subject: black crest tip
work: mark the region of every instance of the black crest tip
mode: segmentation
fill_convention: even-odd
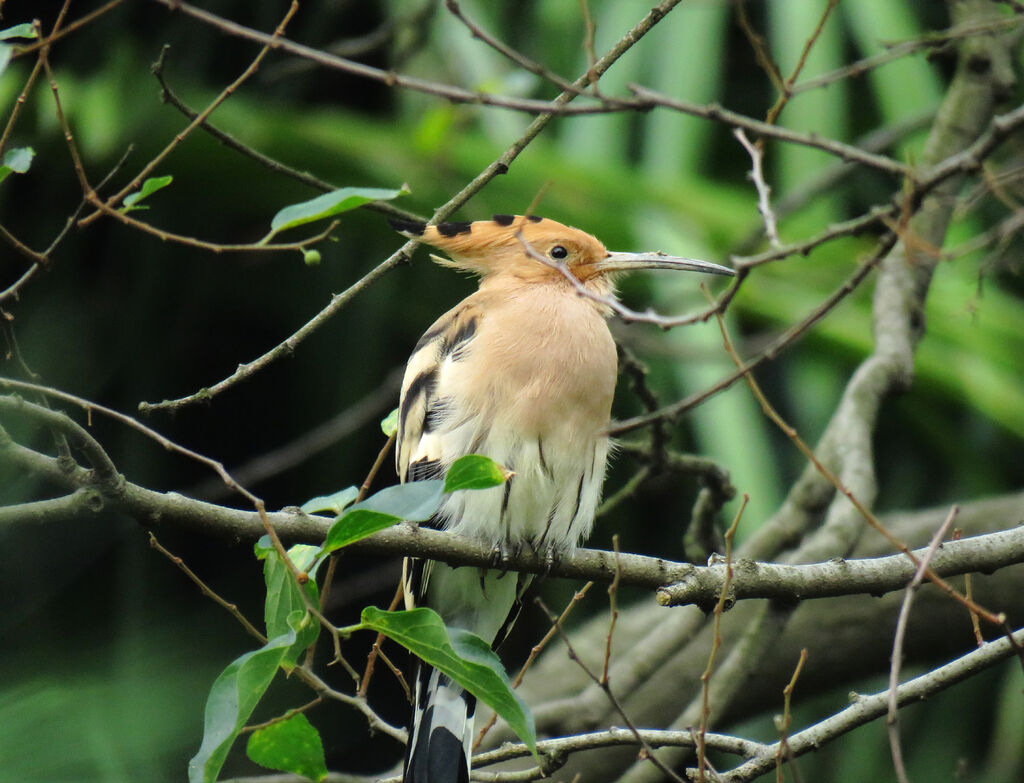
[[[544,218],[540,216],[531,214],[525,217],[532,222],[538,223],[542,221]]]
[[[471,222],[459,222],[451,221],[437,224],[436,228],[442,236],[451,237],[464,233],[472,233]]]
[[[510,214],[494,214],[492,220],[500,226],[505,227],[511,226],[515,219],[515,216]]]
[[[418,221],[413,221],[390,217],[387,219],[390,226],[399,233],[409,236],[422,236],[426,228],[426,224]]]

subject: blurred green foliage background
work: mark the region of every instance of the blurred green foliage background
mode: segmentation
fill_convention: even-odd
[[[204,695],[220,668],[251,645],[245,634],[152,549],[134,521],[104,516],[90,523],[0,529],[0,781],[179,780],[200,741]],[[6,305],[22,357],[45,383],[123,411],[210,385],[281,341],[401,244],[380,215],[363,210],[344,215],[318,266],[305,266],[299,254],[212,254],[164,242],[107,219],[71,233],[18,301]],[[663,110],[559,119],[456,217],[465,220],[524,210],[546,185],[539,213],[593,232],[614,249],[657,249],[721,261],[741,249],[760,248],[755,194],[746,176],[750,161],[725,127]],[[942,265],[933,283],[914,391],[886,406],[876,437],[881,508],[915,508],[1005,492],[1024,483],[1024,317],[1018,237],[965,255]],[[433,318],[471,290],[474,283],[430,264],[421,250],[413,263],[383,277],[287,358],[207,404],[147,421],[166,435],[233,468],[283,445],[359,405],[350,434],[287,470],[249,487],[276,509],[361,481],[383,442],[378,423],[398,399],[394,373]],[[517,112],[459,105],[271,55],[254,78],[212,115],[214,124],[264,153],[339,186],[411,187],[399,206],[427,217],[517,138],[531,118]],[[51,54],[61,98],[94,184],[131,150],[117,180],[122,183],[186,125],[182,116],[162,100],[149,66],[169,43],[164,75],[181,99],[198,110],[247,66],[257,48],[153,3],[133,0],[55,43]],[[427,78],[502,94],[547,98],[558,92],[481,44],[437,2],[331,2],[303,4],[287,35],[317,48],[367,44],[355,59]],[[776,98],[726,0],[693,0],[678,7],[601,80],[601,91],[615,96],[634,81],[693,102],[715,102],[761,118]],[[193,133],[154,174],[175,176],[136,216],[169,230],[227,244],[259,240],[277,209],[317,193],[226,148],[205,133]],[[952,58],[917,54],[792,99],[779,122],[853,143],[876,130],[893,131],[888,153],[913,163],[952,70]],[[942,696],[960,704],[954,723],[911,711],[905,723],[913,779],[1008,781],[1022,770],[1020,667],[989,675],[986,686]],[[675,446],[719,459],[751,501],[742,525],[745,534],[775,509],[803,462],[738,384],[670,428]],[[810,443],[820,434],[851,371],[871,347],[870,290],[864,287],[759,374],[772,400]],[[29,97],[10,144],[35,148],[34,166],[0,184],[0,222],[33,249],[47,246],[81,198],[45,78]],[[825,298],[873,247],[873,237],[860,235],[756,271],[728,315],[749,356]],[[839,163],[821,152],[769,143],[766,164],[787,240],[799,239],[889,198],[900,185],[873,172],[850,172],[820,188]],[[812,77],[949,24],[945,4],[859,0],[840,3],[811,53],[803,73]],[[557,0],[463,1],[464,11],[501,39],[570,79],[587,68],[580,5]],[[732,368],[712,323],[662,334],[649,326],[615,324],[616,335],[649,365],[651,386],[666,403],[708,386]],[[606,548],[617,531],[627,550],[681,558],[680,519],[687,519],[698,484],[661,480],[600,522],[591,545]],[[99,416],[90,427],[129,480],[156,489],[218,495],[204,469]],[[251,617],[260,613],[260,569],[248,545],[167,534],[160,540]],[[399,759],[394,742],[366,736],[362,719],[332,706],[315,712],[333,769],[374,772]],[[790,72],[825,6],[821,0],[778,0],[747,4],[784,75]],[[872,725],[802,766],[807,780],[860,781],[891,775],[882,727]],[[366,603],[388,602],[397,564],[348,559],[330,609],[340,621]],[[624,282],[623,300],[635,307],[685,313],[704,304],[692,280],[650,275]],[[946,246],[951,249],[993,227],[1007,209],[988,189],[979,189],[958,213]],[[636,0],[589,0],[601,54],[650,9]],[[243,24],[270,32],[284,13],[285,2],[210,0],[201,6]],[[50,497],[52,489],[0,465],[0,502]],[[38,18],[49,30],[60,3],[6,1],[2,27]],[[17,57],[0,77],[0,107],[5,121],[34,63]],[[398,689],[380,679],[375,696],[386,719],[405,721]],[[26,268],[25,260],[0,243],[0,286],[10,285]],[[637,467],[623,456],[610,471],[606,494],[621,486]],[[643,410],[623,381],[615,413],[623,418]],[[298,688],[285,683],[266,713],[301,698]],[[1011,141],[997,163],[1011,170],[1020,142]],[[1000,180],[1010,202],[1020,200],[1019,180]],[[99,7],[99,2],[74,2],[70,19]],[[46,435],[26,429],[16,435],[44,448]],[[525,646],[543,618],[523,618]],[[233,773],[253,770],[239,759]]]

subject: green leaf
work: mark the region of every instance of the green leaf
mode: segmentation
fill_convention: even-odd
[[[234,741],[273,679],[285,655],[295,642],[295,632],[289,629],[288,633],[272,639],[260,649],[244,654],[228,665],[213,683],[207,700],[204,721],[204,736],[199,750],[188,764],[189,783],[214,783]]]
[[[397,190],[374,188],[355,188],[349,187],[339,189],[307,201],[291,205],[280,210],[273,218],[271,224],[271,235],[292,228],[354,209],[372,201],[381,201],[394,199],[409,192],[405,187]]]
[[[388,487],[363,501],[352,506],[336,521],[327,534],[322,553],[328,553],[344,547],[404,520],[412,522],[420,522],[431,518],[439,508],[445,493],[466,489],[473,490],[490,488],[504,483],[510,474],[489,458],[477,455],[467,455],[457,460],[449,470],[445,480],[427,480]],[[310,502],[303,506],[304,512],[314,502]]]
[[[264,560],[264,576],[266,585],[265,620],[268,638],[275,638],[291,630],[295,631],[295,642],[283,658],[281,665],[289,670],[294,666],[302,652],[317,639],[320,631],[320,624],[308,611],[299,586],[292,574],[275,550],[269,546],[269,538],[264,535],[257,544],[257,557]],[[303,587],[310,603],[316,607],[319,601],[315,579],[316,559],[321,550],[316,546],[297,545],[288,550],[289,558],[300,572],[307,572],[310,577]]]
[[[303,714],[299,713],[289,718],[253,732],[248,741],[247,754],[252,761],[270,769],[301,775],[316,781],[321,781],[328,776],[321,737]]]
[[[456,681],[470,693],[489,706],[504,719],[536,757],[536,733],[533,717],[527,706],[512,689],[507,674],[489,644],[479,637],[465,630],[446,628],[439,615],[431,609],[421,608],[405,611],[387,612],[374,607],[367,607],[362,611],[361,622],[362,627],[381,632],[408,649],[422,660]]]
[[[438,509],[443,498],[444,488],[444,480],[432,479],[387,487],[362,501],[350,507],[348,514],[360,508],[391,515],[400,519],[415,522],[428,520]]]
[[[124,213],[138,209],[144,209],[149,207],[140,206],[140,202],[147,198],[157,191],[166,187],[172,183],[173,179],[172,174],[160,177],[148,178],[144,181],[140,190],[125,197],[120,212]]]
[[[0,183],[11,173],[23,173],[27,172],[31,165],[32,160],[35,154],[34,149],[30,147],[22,147],[20,148],[13,148],[7,151],[0,162]],[[2,70],[2,64],[0,64],[0,70]]]
[[[402,521],[401,517],[365,509],[357,509],[339,519],[330,529],[323,545],[322,553],[326,554],[342,548]]]
[[[0,31],[0,40],[7,40],[13,38],[20,38],[33,39],[38,36],[34,27],[31,23],[22,23]]]
[[[501,485],[512,475],[496,462],[487,457],[479,455],[466,455],[456,460],[447,473],[445,480],[445,492],[452,492],[467,489],[474,490],[485,489]]]
[[[439,509],[444,493],[444,482],[440,480],[429,480],[388,487],[363,501],[350,507],[346,513],[338,519],[328,532],[321,553],[326,554],[355,542],[404,520],[416,522],[428,520]]]
[[[399,420],[399,408],[395,408],[390,414],[381,421],[381,428],[385,436],[389,438],[396,434]]]
[[[307,514],[312,514],[325,511],[330,512],[337,516],[358,497],[358,489],[352,485],[340,491],[327,496],[319,496],[311,499],[301,506],[301,510]]]

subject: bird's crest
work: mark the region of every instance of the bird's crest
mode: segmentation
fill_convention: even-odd
[[[592,264],[608,255],[606,248],[598,239],[583,231],[539,216],[497,214],[490,220],[470,222],[445,222],[434,225],[410,221],[390,220],[391,226],[404,235],[443,250],[449,258],[432,255],[434,262],[483,276],[504,272],[540,277],[557,276],[561,273],[539,261],[538,255],[557,263],[563,263],[584,279],[580,273],[587,264]]]

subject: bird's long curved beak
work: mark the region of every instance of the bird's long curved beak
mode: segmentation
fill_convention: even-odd
[[[729,276],[735,276],[735,271],[727,267],[710,262],[697,259],[670,256],[659,252],[645,253],[619,252],[609,252],[607,257],[597,262],[598,269],[603,273],[623,272],[641,269],[667,269],[685,271],[692,271]]]

